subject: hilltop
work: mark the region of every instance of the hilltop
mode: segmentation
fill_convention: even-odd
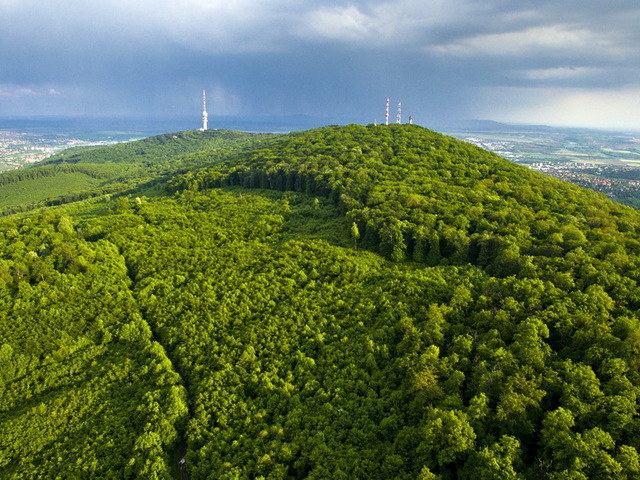
[[[478,147],[414,125],[366,126],[351,125],[266,136],[220,131],[171,134],[111,147],[67,151],[28,171],[34,176],[105,169],[104,184],[85,187],[76,195],[58,190],[47,199],[33,197],[11,208],[16,212],[0,219],[0,308],[6,313],[0,326],[0,475],[4,478],[299,478],[400,479],[635,478],[640,475],[638,401],[640,382],[640,215],[595,193],[513,164]]]

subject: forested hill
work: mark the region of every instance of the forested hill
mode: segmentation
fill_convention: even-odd
[[[331,127],[304,132],[276,140],[264,148],[251,151],[221,166],[193,171],[170,182],[173,190],[196,189],[235,185],[246,187],[302,192],[329,198],[355,223],[362,238],[361,245],[374,250],[393,260],[411,259],[433,265],[444,263],[470,263],[487,268],[493,274],[504,276],[515,274],[530,263],[557,258],[579,247],[587,252],[598,248],[600,242],[618,243],[621,248],[630,241],[635,247],[635,235],[624,235],[638,233],[638,214],[633,210],[607,200],[604,196],[546,176],[509,162],[494,154],[447,136],[412,125],[392,125],[385,127]]]
[[[520,167],[473,146],[414,125],[366,126],[351,125],[257,138],[234,133],[212,148],[187,144],[204,140],[195,131],[177,135],[183,146],[161,158],[143,145],[64,154],[40,168],[88,163],[93,165],[137,164],[135,175],[121,177],[108,192],[92,190],[80,200],[3,217],[0,222],[0,478],[381,479],[640,479],[640,369],[640,218],[637,212],[591,192]],[[219,139],[221,132],[199,132]],[[129,158],[120,152],[138,148]]]
[[[43,205],[68,203],[95,196],[126,191],[133,192],[139,188],[163,182],[169,177],[185,170],[211,164],[250,146],[256,145],[274,135],[256,134],[224,130],[203,131],[189,131],[162,135],[107,147],[80,147],[69,149],[29,167],[0,175],[0,212],[4,214],[33,209]]]

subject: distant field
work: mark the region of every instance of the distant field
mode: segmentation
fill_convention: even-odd
[[[522,127],[522,129],[501,124],[498,129],[449,131],[448,134],[494,152],[516,163],[523,164],[552,176],[601,192],[617,201],[636,208],[640,208],[640,135],[636,134],[573,129],[555,130],[545,127]]]
[[[552,162],[575,162],[622,166],[627,164],[635,166],[640,158],[640,148],[638,135],[610,132],[600,132],[587,130],[527,131],[518,131],[516,126],[513,131],[508,130],[498,131],[473,131],[469,130],[457,131],[447,133],[458,138],[465,140],[497,153],[506,158],[521,163]]]
[[[70,173],[62,173],[52,177],[43,177],[23,180],[19,182],[6,184],[0,188],[0,208],[20,205],[26,203],[39,202],[75,191],[85,190],[99,185],[103,180],[97,179],[80,172],[74,172]]]

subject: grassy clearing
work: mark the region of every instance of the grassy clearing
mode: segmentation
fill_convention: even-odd
[[[72,192],[85,190],[96,186],[103,182],[103,180],[93,178],[81,172],[74,172],[70,173],[62,173],[52,177],[44,177],[24,180],[16,183],[12,183],[0,186],[0,207],[18,206],[22,204],[38,202],[53,198]]]

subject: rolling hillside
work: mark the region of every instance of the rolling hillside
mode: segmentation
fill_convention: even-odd
[[[104,147],[80,147],[66,150],[44,161],[18,171],[4,173],[0,178],[0,207],[7,214],[44,205],[67,203],[102,194],[115,193],[138,188],[148,182],[157,183],[182,170],[215,163],[226,156],[272,136],[267,134],[258,134],[221,130],[192,131],[161,135],[141,140]]]
[[[37,206],[39,193],[12,206],[14,213],[0,218],[0,477],[5,478],[378,479],[630,479],[640,477],[638,398],[640,391],[640,217],[638,212],[590,191],[533,172],[476,147],[414,125],[345,126],[263,137],[232,132],[187,132],[101,149],[65,152],[12,183],[0,175],[0,194],[14,183],[106,168],[105,184],[83,185],[77,198],[60,189],[46,195],[62,205]]]

